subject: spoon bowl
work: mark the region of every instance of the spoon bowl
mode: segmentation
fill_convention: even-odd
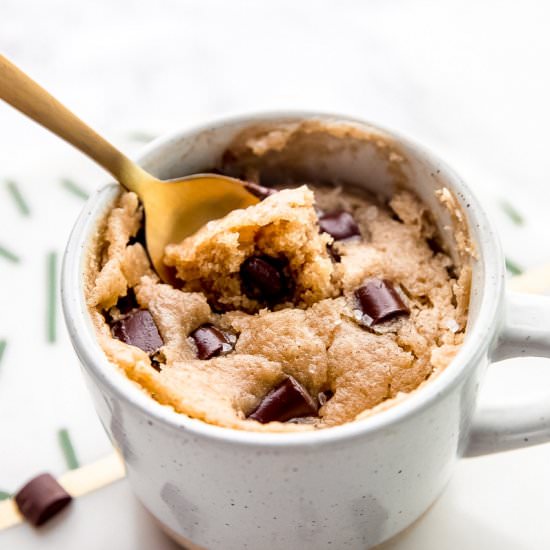
[[[140,196],[145,210],[145,229],[146,247],[155,270],[163,281],[174,283],[173,270],[163,264],[165,245],[180,242],[197,231],[209,221],[221,218],[233,210],[246,207],[257,203],[258,199],[244,188],[240,180],[215,174],[200,174],[166,181],[153,178],[142,186]]]

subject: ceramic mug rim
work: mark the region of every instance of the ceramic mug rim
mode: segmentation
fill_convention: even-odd
[[[397,142],[403,144],[430,163],[439,166],[444,177],[470,206],[468,213],[470,229],[475,224],[481,237],[475,241],[483,268],[482,296],[480,307],[468,337],[455,357],[444,371],[420,390],[407,397],[403,402],[363,419],[316,431],[291,433],[269,433],[238,430],[213,425],[187,416],[159,403],[144,392],[110,363],[96,339],[85,303],[81,274],[87,241],[103,211],[99,208],[108,193],[112,193],[117,184],[107,184],[99,188],[88,200],[73,228],[65,251],[61,282],[61,295],[65,321],[75,350],[84,368],[96,382],[106,386],[116,397],[157,422],[157,426],[186,431],[197,436],[230,443],[263,447],[305,447],[370,436],[419,413],[441,399],[466,377],[479,361],[494,340],[498,325],[495,321],[502,304],[504,284],[504,262],[499,240],[489,219],[473,193],[454,171],[424,147],[392,130],[388,130],[377,124],[341,114],[304,111],[271,111],[217,118],[212,122],[196,125],[159,137],[142,149],[136,157],[138,162],[146,162],[149,155],[175,143],[184,141],[207,131],[233,124],[255,123],[283,119],[328,118],[367,126],[376,131],[384,132]]]

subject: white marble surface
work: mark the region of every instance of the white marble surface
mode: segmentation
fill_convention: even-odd
[[[155,135],[223,115],[265,109],[307,108],[347,113],[369,119],[415,137],[449,161],[474,186],[499,228],[507,255],[525,268],[550,261],[550,232],[548,227],[550,157],[548,150],[550,76],[547,67],[550,56],[550,5],[545,1],[369,1],[309,1],[245,2],[161,0],[153,3],[132,1],[0,0],[0,48],[83,117],[130,153],[140,148],[135,132]],[[0,338],[9,342],[0,364],[0,489],[12,491],[40,469],[61,473],[65,467],[56,439],[56,429],[68,426],[82,463],[94,460],[111,449],[90,403],[58,312],[58,338],[54,344],[47,343],[45,329],[46,254],[51,250],[61,253],[69,231],[83,202],[60,187],[59,178],[70,177],[89,191],[106,179],[103,173],[74,150],[8,108],[0,104],[0,244],[19,254],[21,262],[13,265],[0,257]],[[419,524],[386,547],[392,550],[450,550],[466,548],[538,550],[550,548],[550,445],[461,462],[445,494]],[[37,533],[25,525],[0,533],[0,548],[172,548],[131,496],[125,481],[79,500],[55,526]],[[526,399],[550,387],[549,362],[524,360],[492,368],[483,397],[485,401]],[[20,216],[5,188],[4,178],[14,178],[29,201],[31,217]],[[523,227],[516,227],[497,205],[503,197],[512,202],[527,220]]]

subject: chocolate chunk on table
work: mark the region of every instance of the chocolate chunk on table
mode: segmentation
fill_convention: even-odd
[[[34,526],[39,526],[43,524],[69,504],[72,498],[55,479],[49,474],[45,473],[37,476],[28,482],[15,496],[15,501],[22,515]]]
[[[360,235],[359,227],[351,214],[346,211],[341,210],[322,214],[319,218],[319,225],[322,231],[328,233],[336,240],[343,240],[351,237]]]
[[[232,349],[232,343],[226,334],[212,324],[205,324],[195,330],[190,336],[194,341],[196,345],[198,358],[202,360],[206,360]]]
[[[269,188],[250,181],[246,181],[242,183],[246,189],[252,194],[261,200],[263,200],[268,197],[277,193],[278,191],[275,189]]]
[[[150,355],[154,354],[163,344],[163,342],[153,318],[148,310],[134,310],[120,320],[112,324],[111,330],[114,337],[130,345],[136,346]]]
[[[363,321],[369,326],[382,322],[390,320],[398,316],[409,314],[410,311],[393,285],[390,281],[378,279],[371,279],[355,291],[355,295],[357,299],[363,315]]]
[[[317,416],[318,406],[304,387],[296,380],[289,375],[282,383],[266,395],[255,410],[247,418],[263,423],[274,421],[284,422],[292,419],[309,416]]]
[[[240,271],[245,293],[250,298],[268,301],[272,301],[282,297],[286,289],[285,278],[281,268],[278,264],[277,260],[264,256],[262,257],[257,256],[248,258],[241,266]]]

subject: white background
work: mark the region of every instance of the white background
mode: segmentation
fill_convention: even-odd
[[[526,268],[550,261],[550,162],[548,129],[550,122],[550,3],[542,1],[462,1],[349,0],[329,1],[159,0],[151,3],[126,0],[0,0],[0,49],[85,119],[130,154],[142,146],[138,134],[157,135],[223,115],[269,109],[303,108],[340,112],[372,120],[415,138],[449,161],[476,190],[499,229],[507,256]],[[22,260],[15,265],[0,257],[0,338],[9,342],[0,365],[0,490],[15,491],[27,479],[43,469],[59,475],[65,468],[55,435],[59,428],[68,427],[81,462],[93,461],[110,450],[80,377],[78,365],[58,314],[58,339],[53,345],[45,342],[46,253],[61,250],[83,202],[62,188],[60,178],[69,177],[89,191],[107,179],[103,173],[80,154],[7,107],[0,104],[0,245],[12,249]],[[394,550],[446,550],[463,549],[536,550],[550,548],[550,445],[461,462],[446,493],[418,525],[384,548]],[[69,511],[38,534],[26,525],[0,533],[0,548],[158,549],[171,547],[132,497],[125,481],[76,502]],[[510,402],[550,392],[548,361],[523,361],[492,367],[483,396],[484,401]],[[16,179],[30,206],[31,217],[22,217],[5,189],[4,178]],[[514,204],[527,221],[521,228],[513,224],[498,205],[503,198]]]

